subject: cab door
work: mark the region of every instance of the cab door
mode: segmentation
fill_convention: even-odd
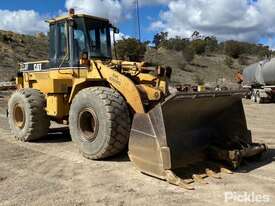
[[[53,68],[69,67],[70,54],[69,51],[69,40],[68,25],[66,21],[64,21],[51,25],[50,26],[50,50],[49,55],[50,53],[50,66]]]

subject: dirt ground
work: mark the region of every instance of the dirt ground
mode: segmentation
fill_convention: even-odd
[[[208,185],[194,184],[196,190],[188,191],[151,177],[142,174],[137,171],[129,160],[126,153],[107,161],[90,161],[83,158],[68,136],[61,133],[51,134],[46,138],[34,143],[21,143],[15,140],[10,133],[5,115],[6,104],[0,93],[0,205],[40,205],[62,205],[66,206],[73,205],[156,205],[188,205],[192,206],[209,205],[275,205],[275,117],[275,104],[267,104],[261,105],[253,104],[248,101],[244,102],[249,127],[252,131],[254,140],[268,144],[270,151],[261,161],[247,164],[242,167],[232,175],[222,174],[222,180],[207,178]],[[233,192],[237,195],[263,196],[269,200],[258,202],[252,199],[226,200],[224,195]]]

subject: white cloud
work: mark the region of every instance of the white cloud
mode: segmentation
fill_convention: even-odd
[[[265,41],[266,39],[266,44],[269,45],[272,50],[275,51],[275,38],[274,37],[272,38],[266,38]]]
[[[152,5],[163,4],[167,4],[173,0],[139,0],[139,5],[142,6]],[[121,0],[122,5],[126,6],[127,7],[131,7],[136,5],[136,0]]]
[[[115,34],[115,41],[120,41],[118,40],[127,39],[131,37],[125,34],[120,32],[121,33]],[[113,37],[113,33],[111,30],[111,41],[113,45],[113,39],[114,41]]]
[[[13,31],[18,33],[27,34],[34,34],[38,32],[46,32],[48,29],[47,23],[44,22],[44,18],[41,16],[36,12],[32,10],[20,10],[16,11],[4,10],[0,10],[0,17],[1,15],[0,24],[0,29],[3,30]]]
[[[73,8],[79,13],[87,13],[91,15],[98,16],[110,19],[113,23],[117,23],[123,19],[130,19],[132,16],[133,9],[135,8],[136,4],[136,0],[66,0],[65,4],[67,9]],[[151,5],[163,4],[167,4],[172,1],[168,0],[141,0],[139,1],[140,7]]]
[[[265,37],[269,38],[275,35],[275,11],[275,0],[259,0],[257,1],[247,0],[166,0],[138,0],[142,10],[142,6],[163,5],[167,5],[167,10],[160,13],[160,18],[151,24],[151,29],[154,31],[161,30],[168,31],[172,37],[177,35],[189,38],[195,29],[206,35],[215,35],[221,40],[233,39],[245,41],[257,42],[260,38]],[[114,24],[124,20],[130,19],[135,7],[136,0],[66,0],[66,9],[75,8],[77,12],[81,12],[110,19]]]
[[[130,38],[130,36],[123,33],[117,33],[119,34],[115,34],[115,39],[116,41],[124,39],[126,39]]]
[[[275,0],[260,0],[256,2],[255,1],[241,0],[194,0],[190,1],[182,0],[174,0],[169,2],[167,11],[160,12],[160,20],[156,21],[151,24],[151,29],[168,31],[172,37],[177,35],[181,36],[188,37],[196,30],[206,35],[215,35],[221,40],[233,39],[245,41],[257,42],[260,38],[265,36],[269,37],[275,35],[275,26],[274,22],[275,18]]]
[[[96,16],[102,17],[110,19],[113,23],[117,23],[122,17],[123,9],[120,1],[118,0],[67,0],[66,3],[66,8],[68,9],[73,8],[75,9],[77,13],[86,13],[91,15]]]

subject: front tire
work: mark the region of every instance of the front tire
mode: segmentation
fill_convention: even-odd
[[[39,91],[34,89],[26,88],[28,89],[21,89],[15,92],[11,97],[8,104],[8,114],[9,124],[12,132],[15,136],[15,138],[21,141],[26,142],[36,140],[42,137],[47,135],[50,124],[50,120],[45,110],[46,104],[45,96]]]
[[[131,123],[128,106],[122,96],[114,90],[106,87],[94,87],[85,89],[79,92],[74,99],[71,106],[69,116],[69,126],[72,139],[79,147],[84,157],[96,160],[113,156],[124,150],[128,143],[130,133]]]

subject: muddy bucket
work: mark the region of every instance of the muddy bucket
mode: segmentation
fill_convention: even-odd
[[[244,95],[240,92],[216,92],[208,93],[180,93],[169,96],[165,101],[159,104],[147,113],[141,114],[136,114],[133,121],[129,145],[129,157],[139,170],[147,174],[163,179],[167,179],[167,171],[171,171],[191,165],[197,162],[201,162],[206,161],[210,158],[218,160],[235,161],[239,164],[241,158],[258,154],[264,151],[265,147],[261,145],[252,145],[250,132],[247,128],[247,126],[241,98]]]

